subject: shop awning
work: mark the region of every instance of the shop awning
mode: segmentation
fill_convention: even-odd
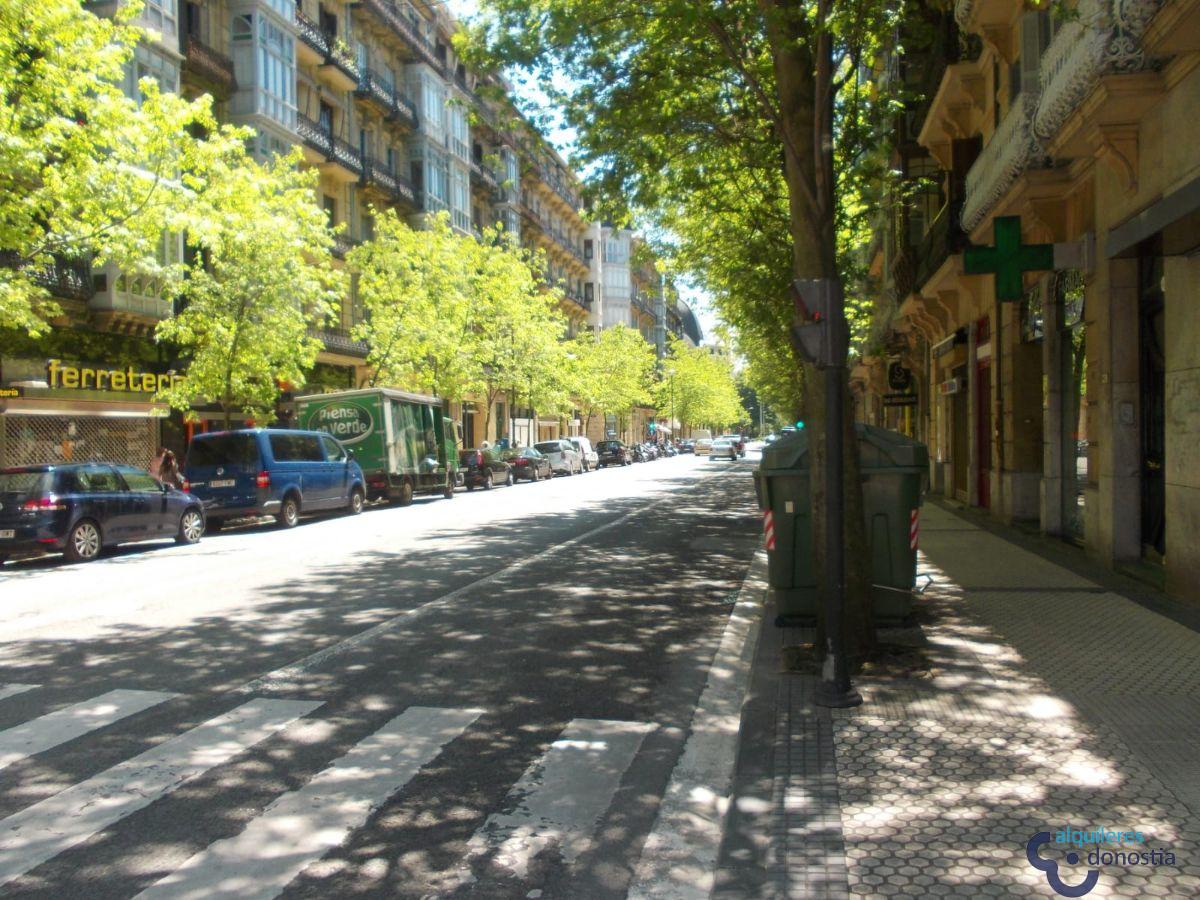
[[[1106,238],[1105,253],[1108,258],[1133,256],[1139,244],[1161,232],[1163,239],[1163,256],[1175,256],[1188,254],[1200,247],[1200,177],[1197,177],[1111,230]]]
[[[88,416],[108,418],[161,418],[169,415],[169,408],[163,403],[102,402],[75,400],[67,400],[60,398],[22,398],[0,400],[0,413],[12,415],[79,416]]]

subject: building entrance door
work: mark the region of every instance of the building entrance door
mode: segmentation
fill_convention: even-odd
[[[1086,396],[1085,357],[1084,292],[1082,275],[1078,270],[1068,270],[1055,274],[1055,301],[1060,306],[1058,319],[1060,324],[1062,404],[1061,434],[1063,489],[1061,496],[1063,536],[1082,543],[1085,526],[1085,491],[1088,479],[1089,448]]]
[[[1161,563],[1165,550],[1165,408],[1164,295],[1162,290],[1163,262],[1160,248],[1156,241],[1143,246],[1139,259],[1139,332],[1141,452],[1141,540],[1144,557]]]

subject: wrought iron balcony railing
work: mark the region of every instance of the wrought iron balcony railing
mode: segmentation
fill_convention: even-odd
[[[393,0],[360,0],[361,6],[371,13],[386,25],[406,43],[422,61],[439,71],[443,71],[443,63],[437,58],[433,46],[420,33],[417,26]]]
[[[33,264],[22,258],[16,251],[2,250],[0,254],[0,267],[11,269],[24,269],[30,280],[49,291],[53,296],[63,299],[88,300],[95,294],[90,260],[78,259],[56,258],[52,263],[41,265]]]
[[[336,258],[344,260],[349,252],[361,242],[357,240],[339,234],[334,237],[332,253]]]
[[[333,139],[330,130],[300,112],[297,116],[297,131],[303,142],[320,153],[327,159],[333,157]]]
[[[180,49],[184,57],[182,69],[200,82],[204,83],[218,99],[228,99],[237,89],[233,60],[209,46],[193,34],[181,34]]]
[[[415,128],[417,124],[417,115],[415,107],[409,99],[380,77],[379,73],[367,66],[360,74],[356,95],[375,104],[389,120],[402,120],[411,127]]]
[[[392,171],[378,161],[366,155],[363,159],[363,168],[364,172],[362,182],[379,188],[396,200],[402,200],[410,204],[416,205],[416,192],[412,184],[407,178]]]
[[[329,56],[331,48],[329,38],[318,26],[302,12],[298,8],[295,15],[299,36],[301,40],[324,58]]]
[[[312,328],[309,333],[314,337],[322,341],[328,351],[363,358],[368,355],[369,347],[366,342],[353,339],[349,330],[338,327],[328,327],[326,328]]]

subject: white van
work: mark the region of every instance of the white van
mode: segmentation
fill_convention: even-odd
[[[587,437],[579,436],[574,436],[569,438],[570,442],[574,445],[579,452],[583,462],[583,467],[584,471],[596,469],[598,465],[598,455]]]

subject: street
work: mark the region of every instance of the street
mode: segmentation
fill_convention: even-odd
[[[67,566],[55,557],[7,565],[0,573],[0,884],[5,896],[38,897],[625,897],[760,535],[748,460],[731,462],[684,456],[443,499],[419,499],[409,508],[373,507],[360,516],[309,519],[290,532],[263,525],[229,529],[187,547],[167,543],[127,546],[89,565]]]

